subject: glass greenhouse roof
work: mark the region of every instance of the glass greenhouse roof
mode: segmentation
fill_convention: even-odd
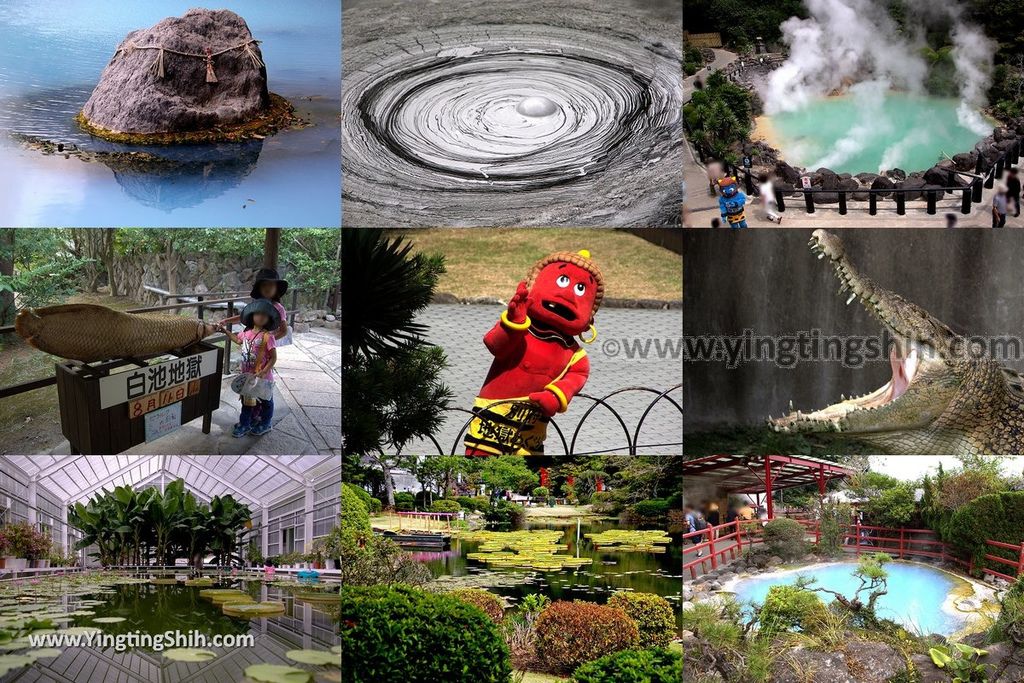
[[[339,457],[331,455],[274,456],[250,455],[196,456],[164,455],[133,455],[99,456],[69,455],[17,456],[0,456],[0,461],[8,461],[65,503],[84,501],[98,491],[122,485],[138,486],[181,478],[193,490],[206,497],[229,494],[240,500],[264,507],[301,492],[318,478],[340,468]]]

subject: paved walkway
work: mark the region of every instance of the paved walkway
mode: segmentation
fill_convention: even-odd
[[[592,371],[583,393],[600,398],[617,389],[638,386],[665,390],[682,382],[681,342],[682,330],[682,311],[606,308],[597,314],[598,341],[587,348]],[[453,407],[470,409],[490,366],[492,357],[483,345],[482,338],[498,319],[503,308],[497,305],[452,305],[430,305],[416,320],[428,326],[427,339],[445,349],[449,365],[442,379],[454,392]],[[670,403],[662,399],[645,419],[639,442],[646,445],[637,453],[653,455],[678,454],[680,446],[668,447],[655,444],[679,444],[682,439],[682,416]],[[626,454],[624,431],[608,410],[598,408],[587,420],[578,437],[574,453]],[[609,403],[622,417],[630,433],[630,438],[643,412],[655,397],[652,393],[629,392],[610,398]],[[452,411],[435,434],[443,452],[450,452],[469,414]],[[565,413],[554,418],[569,443],[581,417],[592,401],[576,398]],[[554,428],[549,428],[546,450],[549,455],[565,455]],[[437,449],[429,440],[412,444],[404,452],[411,454],[437,454]],[[672,351],[659,353],[655,345],[671,345]],[[669,396],[681,404],[680,388]],[[462,453],[460,440],[456,453]]]
[[[222,384],[220,408],[213,413],[211,434],[202,434],[202,420],[198,419],[153,442],[141,444],[124,452],[128,454],[149,454],[230,455],[251,454],[272,455],[341,454],[341,398],[340,389],[341,367],[340,331],[316,327],[310,333],[294,333],[294,344],[279,348],[276,373],[274,429],[265,436],[236,439],[230,434],[239,417],[240,401],[230,388],[231,376],[225,378]],[[64,442],[49,454],[66,454],[70,452],[68,442]],[[233,345],[233,368],[237,368],[237,346]]]

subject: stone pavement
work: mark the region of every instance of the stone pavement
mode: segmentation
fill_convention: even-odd
[[[238,418],[241,403],[230,388],[231,376],[226,377],[222,383],[220,408],[213,413],[211,434],[202,434],[202,420],[198,419],[153,442],[141,444],[124,452],[128,454],[238,455],[244,454],[278,455],[341,454],[341,401],[340,388],[341,366],[340,330],[314,327],[311,332],[294,334],[294,344],[278,348],[278,361],[276,366],[274,430],[260,437],[233,438],[231,431]],[[49,454],[66,454],[70,452],[66,440]],[[232,368],[237,369],[237,346],[232,344]]]
[[[598,340],[587,348],[592,373],[582,392],[600,399],[616,389],[639,386],[665,390],[682,382],[682,310],[602,308],[597,315]],[[503,307],[496,305],[430,305],[416,320],[428,326],[427,339],[445,349],[449,365],[442,379],[454,392],[453,407],[469,409],[487,373],[492,357],[483,345],[482,338],[498,319]],[[682,416],[676,408],[663,398],[650,412],[641,431],[639,454],[657,455],[678,454],[682,438]],[[628,454],[623,428],[608,410],[598,407],[587,419],[577,440],[574,453]],[[609,404],[620,414],[630,433],[630,439],[643,412],[655,397],[652,393],[629,392],[609,398]],[[466,412],[451,411],[435,434],[443,452],[449,453],[469,416]],[[577,397],[566,412],[553,418],[569,443],[582,415],[594,402]],[[554,428],[549,426],[546,453],[552,455],[565,455]],[[404,451],[410,454],[437,454],[437,448],[427,440],[411,444]],[[669,395],[681,405],[681,388]],[[663,350],[671,347],[668,352],[659,353],[656,344]],[[456,453],[462,453],[460,438]],[[677,444],[673,446],[659,446],[655,444]]]

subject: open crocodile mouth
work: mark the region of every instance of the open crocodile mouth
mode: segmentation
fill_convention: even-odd
[[[877,410],[897,402],[907,391],[921,374],[922,367],[936,359],[936,351],[930,346],[901,334],[886,318],[879,306],[880,296],[871,282],[862,278],[855,278],[848,268],[841,250],[835,251],[821,241],[816,231],[809,244],[819,259],[830,257],[840,284],[839,294],[850,292],[846,300],[847,305],[857,300],[885,326],[894,340],[889,350],[891,373],[889,381],[874,391],[858,396],[848,398],[842,394],[840,402],[809,412],[795,411],[791,401],[789,414],[776,419],[769,418],[769,424],[775,431],[786,432],[813,431],[842,431],[845,418],[856,412]]]

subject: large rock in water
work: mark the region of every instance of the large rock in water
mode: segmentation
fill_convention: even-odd
[[[139,135],[201,131],[225,125],[238,124],[263,116],[271,102],[262,56],[244,19],[231,11],[223,10],[191,9],[184,16],[166,18],[150,28],[133,31],[122,41],[81,113],[82,122],[100,136],[105,132]],[[207,50],[214,54],[209,61],[216,82],[209,82]]]

